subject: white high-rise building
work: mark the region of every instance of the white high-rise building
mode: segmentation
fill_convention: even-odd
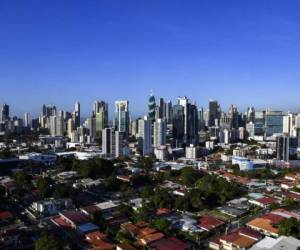
[[[24,126],[28,128],[30,127],[30,117],[28,112],[25,112],[24,117]]]
[[[80,126],[81,121],[80,123],[81,116],[80,113],[80,103],[77,101],[75,104],[75,110],[73,114],[74,123],[75,127],[75,129]]]
[[[102,130],[102,151],[106,156],[111,157],[115,157],[117,158],[124,155],[127,155],[126,149],[127,147],[125,140],[124,133],[122,132],[117,131],[113,128],[106,128]]]
[[[290,113],[288,115],[284,116],[283,117],[283,133],[289,134],[291,136],[293,135],[293,131],[295,126],[295,118],[294,114]]]
[[[56,134],[56,116],[50,116],[49,121],[49,126],[50,134],[53,136],[57,135]]]
[[[115,116],[114,125],[117,131],[124,132],[126,137],[129,135],[129,101],[125,100],[126,101],[116,101],[115,104]]]
[[[64,116],[62,111],[60,111],[58,115],[57,117],[56,115],[56,133],[55,135],[59,136],[63,136],[65,131],[65,127]]]
[[[162,119],[157,119],[154,123],[154,148],[165,145],[166,143],[166,122]]]
[[[145,115],[144,119],[140,119],[138,122],[138,137],[140,141],[142,144],[142,154],[144,155],[148,155],[152,153],[152,136],[151,121]]]
[[[69,118],[67,124],[67,134],[70,139],[72,138],[72,134],[74,130],[75,126],[74,127],[74,122],[72,118]]]

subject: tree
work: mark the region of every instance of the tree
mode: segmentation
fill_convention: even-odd
[[[165,218],[157,218],[159,219],[155,219],[152,224],[154,228],[166,234],[169,234],[170,233],[171,225],[170,227],[170,222]]]
[[[97,225],[101,228],[104,228],[105,221],[103,217],[103,215],[101,211],[102,210],[98,210],[98,211],[93,212],[91,216],[91,219],[93,223]]]
[[[37,188],[40,194],[44,197],[48,197],[50,196],[52,192],[51,187],[51,182],[50,178],[39,178],[37,181]]]
[[[131,218],[132,217],[134,212],[132,208],[132,207],[129,206],[123,203],[119,205],[117,209],[119,212],[129,218]]]
[[[300,237],[300,222],[296,220],[298,219],[292,218],[288,218],[290,219],[286,219],[281,222],[280,221],[278,228],[279,228],[279,232],[278,230],[279,235],[290,236],[291,236],[295,237],[299,239]]]
[[[59,241],[52,235],[48,234],[43,234],[35,243],[35,250],[59,250],[61,249]]]
[[[13,155],[9,148],[4,148],[4,149],[0,151],[0,160],[1,158],[4,159],[9,158],[13,156]]]
[[[193,168],[189,167],[186,167],[181,170],[181,172],[180,177],[184,185],[188,186],[192,186],[200,177],[199,175]]]
[[[180,196],[176,198],[175,203],[175,208],[180,211],[184,211],[184,212],[189,210],[190,206],[190,199],[188,197],[184,197]]]
[[[26,173],[24,172],[17,172],[14,176],[15,181],[18,189],[21,190],[31,191],[32,185],[31,181],[32,177]]]
[[[156,208],[172,208],[173,200],[171,196],[168,191],[169,190],[161,189],[156,189],[154,194],[151,198],[151,202],[153,203],[155,209]]]
[[[60,184],[56,186],[54,194],[54,197],[58,199],[65,198],[70,198],[72,196],[72,192],[73,190],[71,186],[66,184]]]

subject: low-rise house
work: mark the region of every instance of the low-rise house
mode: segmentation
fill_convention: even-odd
[[[222,249],[231,250],[244,250],[248,249],[252,246],[263,237],[258,233],[249,229],[245,228],[241,228],[236,230],[230,232],[230,233],[222,235],[209,242],[209,245],[210,249],[219,250],[224,250]]]
[[[239,218],[247,214],[248,212],[249,211],[245,209],[241,209],[229,206],[224,206],[217,209],[222,213],[226,215],[228,215],[234,218]]]
[[[299,249],[300,245],[300,240],[296,239],[297,238],[291,237],[282,236],[277,239],[276,239],[270,237],[266,237],[257,243],[252,247],[251,246],[250,250],[285,250],[283,249],[290,250],[295,250]]]
[[[260,232],[265,235],[268,236],[274,237],[278,237],[278,228],[275,226],[285,219],[283,216],[277,214],[273,214],[271,213],[260,217],[256,218],[249,222],[247,224],[248,227],[256,231]]]
[[[115,249],[115,245],[110,243],[107,239],[106,235],[102,233],[99,231],[94,231],[94,232],[86,234],[85,235],[85,239],[91,247],[90,249],[96,250],[106,250]]]
[[[116,250],[138,250],[136,248],[128,244],[124,243],[119,243],[118,245],[117,243]]]
[[[130,223],[132,222],[128,222],[121,225],[121,230],[129,234],[134,238],[136,239],[139,245],[143,246],[147,246],[154,242],[163,238],[164,238],[164,234],[150,227],[148,223],[142,222],[136,224]]]
[[[154,250],[185,250],[189,249],[189,244],[186,243],[174,237],[170,237],[172,238],[164,238],[156,241],[150,244],[150,248]]]
[[[280,203],[280,200],[276,198],[272,197],[263,197],[265,198],[261,198],[254,200],[253,199],[249,200],[249,203],[253,205],[258,206],[262,208],[267,208],[271,206],[273,204]]]
[[[199,220],[198,227],[205,231],[209,232],[217,229],[218,228],[219,228],[226,224],[222,221],[213,217],[209,216],[202,216]]]
[[[36,213],[47,216],[51,216],[56,215],[61,211],[73,208],[73,204],[71,199],[67,198],[65,199],[49,199],[36,202],[33,202],[30,207],[30,211],[31,210]]]

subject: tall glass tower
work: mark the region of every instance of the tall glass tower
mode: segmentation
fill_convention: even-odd
[[[155,98],[152,93],[151,94],[148,101],[148,116],[150,121],[154,121],[155,119],[156,105]]]

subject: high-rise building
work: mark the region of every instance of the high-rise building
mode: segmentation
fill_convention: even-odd
[[[179,147],[183,143],[184,131],[184,110],[183,106],[177,104],[173,106],[173,146],[175,147]]]
[[[294,157],[297,153],[298,142],[298,138],[296,137],[291,137],[287,134],[282,134],[284,135],[277,136],[276,140],[276,144],[277,160],[280,160],[285,162],[289,162],[291,157]]]
[[[56,130],[57,126],[56,125],[56,116],[50,116],[49,119],[49,127],[50,133],[53,137],[54,136],[56,135]]]
[[[231,105],[229,109],[228,116],[231,120],[231,128],[237,129],[238,127],[239,129],[239,114],[237,108],[232,105]]]
[[[103,101],[98,101],[94,103],[93,111],[95,118],[95,128],[96,136],[97,138],[101,138],[102,132],[103,129],[108,126],[108,104]]]
[[[153,144],[155,148],[162,146],[166,144],[166,121],[165,123],[164,119],[157,119],[154,123],[154,142]]]
[[[275,111],[267,109],[265,113],[265,136],[271,136],[275,134],[282,133],[283,131],[283,112],[281,111]]]
[[[55,135],[59,136],[63,136],[65,131],[65,127],[64,116],[63,111],[59,111],[57,116],[56,117],[56,133]]]
[[[47,106],[44,104],[42,108],[42,116],[48,117],[53,116],[55,116],[57,113],[56,106]]]
[[[88,133],[92,141],[96,138],[96,118],[94,117],[89,117],[88,119],[87,117],[86,124],[86,128],[88,129]],[[101,132],[102,134],[102,131]]]
[[[126,99],[125,101],[116,101],[115,104],[115,118],[114,123],[116,130],[117,130],[124,133],[126,138],[128,137],[129,133],[129,103]]]
[[[9,105],[5,104],[2,106],[1,113],[0,121],[2,122],[6,122],[5,121],[9,120]]]
[[[287,133],[288,134],[291,136],[293,136],[293,131],[295,127],[295,118],[294,114],[290,113],[287,115],[283,116],[283,133]]]
[[[75,127],[74,122],[72,118],[69,118],[67,122],[67,135],[70,139],[72,138],[72,134],[75,129]]]
[[[254,123],[255,121],[255,108],[253,107],[248,107],[246,115],[246,121],[247,123],[252,122]]]
[[[165,99],[161,98],[160,97],[158,105],[156,118],[159,119],[164,119],[165,117],[165,105],[164,100]]]
[[[28,112],[25,112],[24,117],[24,127],[29,128],[30,126],[30,117]]]
[[[167,124],[172,124],[173,120],[173,108],[172,103],[173,102],[169,101],[166,103],[165,104],[166,115],[165,116]]]
[[[126,148],[126,141],[123,132],[116,131],[115,129],[110,127],[111,128],[104,128],[102,132],[102,152],[108,157],[117,157],[115,158],[125,155],[127,155]]]
[[[75,104],[75,109],[73,115],[75,129],[76,129],[80,126],[81,122],[80,120],[81,118],[80,107],[80,103],[77,101]]]
[[[148,155],[152,153],[152,128],[151,121],[145,115],[144,119],[139,119],[138,124],[138,139],[140,143],[140,147],[142,150],[142,154],[144,155]]]
[[[148,116],[150,121],[154,121],[155,120],[156,104],[154,95],[151,92],[151,94],[148,101]]]
[[[217,101],[210,100],[209,103],[209,113],[208,126],[215,126],[215,120],[218,119],[219,119],[220,115],[220,107]]]
[[[197,107],[194,105],[190,104],[188,98],[186,97],[179,97],[178,100],[178,104],[183,107],[183,112],[184,116],[183,117],[184,121],[183,132],[183,143],[186,144],[195,144],[197,143],[198,125],[198,114]]]
[[[112,153],[112,132],[113,128],[104,128],[102,131],[102,150],[103,154],[107,155],[111,155]]]

